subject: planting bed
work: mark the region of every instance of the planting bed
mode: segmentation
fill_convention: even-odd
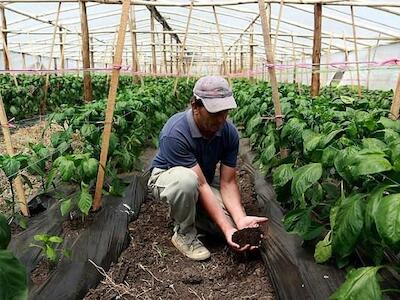
[[[130,235],[132,239],[129,246],[122,254],[117,263],[113,265],[100,285],[95,289],[90,290],[85,299],[117,299],[120,295],[124,299],[248,299],[274,299],[274,293],[259,252],[257,251],[240,254],[233,252],[226,244],[224,240],[208,237],[202,239],[211,252],[211,258],[204,262],[195,262],[185,257],[177,251],[171,242],[173,223],[167,219],[168,208],[165,204],[146,197],[138,219],[129,225]],[[251,177],[246,170],[238,171],[239,182],[244,203],[247,212],[253,214],[258,211],[255,201],[255,195]]]

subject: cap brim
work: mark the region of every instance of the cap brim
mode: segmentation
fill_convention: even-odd
[[[203,104],[207,111],[211,113],[215,113],[226,110],[231,109],[237,108],[237,105],[233,96],[229,96],[229,97],[222,98],[202,99]]]

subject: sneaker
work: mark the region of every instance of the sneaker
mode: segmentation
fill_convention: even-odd
[[[182,253],[186,256],[194,260],[199,261],[205,260],[210,257],[210,253],[208,249],[203,245],[196,235],[187,234],[187,235],[180,234],[177,232],[175,232],[171,240],[174,246]]]

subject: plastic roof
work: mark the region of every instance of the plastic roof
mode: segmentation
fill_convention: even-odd
[[[241,4],[222,5],[229,2],[213,1],[195,1],[189,26],[185,54],[187,60],[194,59],[197,64],[197,72],[202,73],[220,65],[223,59],[218,32],[212,6],[207,4],[214,4],[221,30],[224,49],[227,54],[227,58],[233,60],[236,55],[236,63],[242,50],[244,57],[244,65],[248,64],[250,37],[250,25],[254,23],[253,38],[255,67],[260,66],[265,59],[264,45],[257,1],[244,0]],[[13,0],[4,5],[7,24],[9,51],[20,52],[47,57],[51,52],[52,38],[57,15],[58,2],[45,1],[41,3],[33,3],[28,0]],[[294,4],[295,0],[290,1],[272,1],[271,6],[271,30],[272,42],[276,41],[275,58],[277,62],[286,63],[293,60],[304,60],[312,54],[314,18],[314,4]],[[353,6],[358,49],[360,53],[369,48],[391,44],[398,44],[400,40],[400,3],[393,1],[375,0],[377,1],[352,1]],[[112,54],[111,50],[115,42],[121,11],[121,4],[103,4],[96,2],[87,2],[88,23],[95,66],[103,66],[106,62],[111,63]],[[326,0],[322,8],[322,55],[331,56],[336,53],[354,50],[352,19],[350,6],[338,4],[351,1],[338,1]],[[65,58],[81,60],[81,37],[77,34],[81,32],[79,2],[70,0],[62,3],[58,22],[64,29]],[[139,54],[139,61],[143,69],[151,64],[150,10],[144,5],[145,1],[135,1],[134,9],[136,20],[137,41]],[[170,2],[164,1],[153,1],[158,11],[182,42],[184,38],[189,11],[188,1]],[[157,64],[163,64],[163,26],[155,20],[155,40],[157,52]],[[124,63],[131,66],[131,40],[128,26],[125,42]],[[166,34],[166,50],[169,61],[171,48],[175,61],[176,47],[171,47],[171,36]],[[60,57],[59,34],[56,34],[53,57]],[[399,57],[398,47],[391,57]],[[32,16],[42,21],[27,17]]]

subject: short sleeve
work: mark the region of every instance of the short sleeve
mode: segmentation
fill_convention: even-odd
[[[190,149],[190,146],[186,144],[182,141],[176,138],[168,137],[163,137],[160,141],[160,152],[163,153],[163,156],[166,161],[168,168],[179,166],[190,168],[196,165],[197,161],[194,154]]]
[[[225,142],[226,147],[225,147],[221,161],[221,163],[227,166],[235,168],[237,163],[237,158],[239,150],[239,135],[235,127],[232,125],[227,136],[227,140]]]

